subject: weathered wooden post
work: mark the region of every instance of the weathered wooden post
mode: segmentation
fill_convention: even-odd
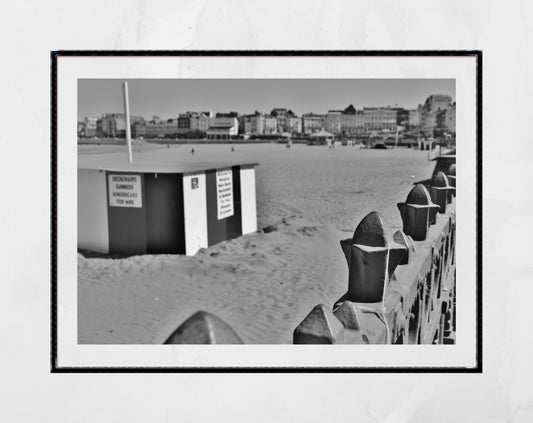
[[[322,304],[318,304],[312,310],[296,328],[293,333],[293,344],[334,344],[342,342],[344,338],[344,327],[340,320],[329,310]]]
[[[438,171],[434,177],[431,183],[430,191],[431,197],[433,202],[439,206],[439,213],[445,213],[447,204],[451,201],[452,191],[453,193],[454,188],[450,186],[447,176],[441,171]]]
[[[348,301],[344,301],[333,311],[334,315],[342,322],[343,326],[347,329],[356,330],[362,330],[361,316],[361,312],[353,302]]]
[[[446,317],[444,313],[440,317],[438,333],[438,343],[442,345],[444,342],[444,333],[445,321]]]
[[[446,338],[450,336],[452,332],[451,311],[451,301],[452,301],[450,293],[448,293],[448,296],[447,301],[443,302],[442,311],[443,315],[445,316],[444,323],[444,329],[443,327],[444,332],[443,336]]]
[[[398,257],[401,252],[405,253],[409,251],[407,247],[394,241],[381,216],[375,211],[370,213],[360,222],[355,231],[352,239],[341,240],[341,245],[349,267],[349,279],[346,300],[363,303],[374,303],[381,302],[389,279],[389,275],[393,273],[400,261]]]
[[[417,184],[410,192],[407,197],[405,203],[398,203],[397,205],[401,215],[403,224],[403,232],[416,241],[422,241],[426,239],[431,225],[435,222],[436,215],[441,206],[432,202],[431,197],[426,187],[422,184]]]
[[[237,334],[229,325],[213,314],[203,311],[198,311],[181,324],[169,337],[163,344],[243,344],[243,342]]]
[[[449,167],[446,173],[447,176],[450,184],[453,188],[456,188],[456,164],[454,163],[452,163]],[[455,196],[455,191],[453,193]]]
[[[406,234],[401,230],[397,230],[393,236],[394,241],[399,244],[404,246],[407,249],[405,250],[394,249],[390,251],[393,257],[391,259],[392,262],[393,258],[396,263],[397,261],[397,265],[405,265],[409,263],[409,256],[411,251],[415,252],[416,250],[412,237]]]

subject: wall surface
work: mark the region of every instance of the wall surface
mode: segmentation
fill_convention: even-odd
[[[107,172],[108,194],[107,198],[111,196],[110,187],[110,178],[121,175],[126,177],[130,175],[135,175],[140,177],[140,203],[141,207],[125,207],[113,206],[108,199],[109,242],[109,250],[111,253],[130,254],[143,254],[147,252],[147,238],[146,211],[147,207],[146,192],[144,181],[144,174],[136,172]]]
[[[240,174],[239,165],[232,168],[228,168],[232,173],[233,215],[222,218],[219,218],[218,207],[219,209],[217,189],[217,170],[210,170],[206,172],[207,223],[208,237],[208,245],[210,246],[225,240],[234,238],[242,234],[241,223],[241,204],[240,181]]]
[[[208,246],[207,223],[206,184],[206,177],[204,172],[184,175],[183,178],[184,217],[185,225],[185,242],[187,255],[194,255],[199,249]]]
[[[241,166],[240,173],[241,200],[242,214],[242,233],[245,234],[255,232],[257,229],[257,218],[256,189],[255,168],[253,167]]]
[[[107,208],[106,181],[106,172],[101,172],[97,170],[78,170],[78,248],[85,249],[101,253],[109,253],[109,248],[108,217]]]

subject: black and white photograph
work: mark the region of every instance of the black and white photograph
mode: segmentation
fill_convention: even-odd
[[[185,79],[79,80],[78,85],[78,338],[79,344],[243,344],[455,344],[455,193],[456,118],[455,79],[237,79],[203,80]]]
[[[379,61],[385,59],[396,66],[406,66],[411,59],[430,67],[435,60],[448,64],[448,70],[418,77],[368,77],[360,70],[332,72],[333,59],[314,58],[329,67],[320,78],[307,76],[243,77],[247,72],[212,67],[202,61],[222,62],[223,57],[181,58],[211,71],[196,78],[116,77],[106,69],[107,77],[73,77],[76,114],[61,114],[61,88],[58,92],[58,116],[75,134],[76,182],[76,204],[70,204],[76,226],[75,251],[71,251],[76,273],[75,298],[68,297],[76,317],[68,322],[76,348],[95,347],[109,349],[149,345],[174,356],[180,367],[364,368],[372,365],[371,345],[382,346],[381,366],[396,367],[400,363],[395,349],[420,349],[429,359],[410,357],[409,367],[475,369],[479,353],[475,323],[478,317],[475,225],[476,209],[476,91],[475,54],[465,58],[457,57],[350,57],[356,66],[376,66],[391,74]],[[296,64],[312,57],[253,57],[257,65],[269,69],[269,61]],[[229,362],[217,351],[246,351],[242,363],[231,353]],[[122,57],[106,57],[104,69],[114,60],[123,67]],[[470,65],[470,73],[457,75],[457,66]],[[305,345],[319,357],[315,360],[297,345]],[[226,57],[225,64],[242,63],[243,58]],[[296,348],[288,361],[282,356],[287,347]],[[210,357],[197,362],[196,349]],[[462,202],[461,191],[475,195]],[[68,292],[58,284],[58,296]],[[254,345],[256,350],[244,350],[243,345]],[[344,362],[351,349],[358,352]],[[328,354],[320,344],[330,344]],[[469,251],[460,257],[457,248]],[[58,352],[61,357],[61,329]]]

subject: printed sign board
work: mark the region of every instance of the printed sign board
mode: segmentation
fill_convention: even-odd
[[[233,202],[233,187],[232,170],[224,170],[222,171],[217,171],[216,174],[217,200],[217,206],[218,220],[220,220],[232,216],[234,213]]]
[[[141,175],[111,174],[108,178],[109,205],[113,207],[129,207],[142,208],[141,178]]]
[[[191,179],[191,189],[198,189],[199,185],[199,179],[198,177],[194,177],[192,178]]]

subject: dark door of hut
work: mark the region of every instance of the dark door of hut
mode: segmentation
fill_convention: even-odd
[[[145,174],[146,208],[146,217],[147,253],[152,254],[185,254],[185,240],[184,217],[183,194],[183,183],[181,174],[160,174]]]

